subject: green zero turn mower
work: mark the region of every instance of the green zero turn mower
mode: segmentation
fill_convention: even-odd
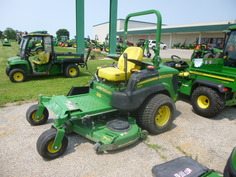
[[[94,76],[95,78],[88,87],[73,87],[70,91],[67,96],[62,95],[53,97],[47,97],[41,96],[39,104],[31,106],[27,111],[26,118],[31,125],[39,125],[43,124],[47,121],[49,114],[48,109],[55,113],[56,117],[51,129],[47,130],[38,138],[37,145],[37,151],[43,158],[52,159],[59,157],[65,152],[68,144],[68,139],[66,134],[74,132],[95,142],[94,149],[97,152],[122,148],[130,145],[147,136],[146,130],[152,134],[158,134],[167,130],[172,126],[172,122],[175,114],[175,102],[177,99],[177,88],[178,70],[173,68],[159,65],[161,61],[159,55],[160,47],[156,44],[157,48],[156,53],[151,63],[143,62],[143,50],[139,47],[128,47],[125,51],[119,58],[118,63],[106,67],[100,68]],[[161,23],[162,25],[161,15],[157,10],[152,10],[129,14],[125,21],[125,38],[126,36],[128,21],[130,17],[151,14],[156,14],[158,20],[157,27],[157,43],[160,43]]]

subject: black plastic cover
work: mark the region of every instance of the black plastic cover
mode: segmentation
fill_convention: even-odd
[[[153,172],[154,177],[199,177],[201,176],[209,170],[208,168],[195,161],[189,157],[188,156],[184,156],[162,164],[154,166],[152,169],[152,174]]]

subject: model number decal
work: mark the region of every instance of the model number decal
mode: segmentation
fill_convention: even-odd
[[[96,86],[96,88],[110,95],[111,95],[111,92],[100,86]]]

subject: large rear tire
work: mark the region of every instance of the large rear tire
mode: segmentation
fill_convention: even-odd
[[[154,134],[159,134],[164,132],[170,128],[174,119],[175,111],[176,110],[174,101],[169,97],[166,95],[162,94],[158,94],[153,97],[147,100],[142,106],[138,116],[138,122],[141,127],[149,132],[149,133]]]
[[[197,114],[202,116],[204,117],[211,118],[217,115],[225,106],[224,101],[222,97],[218,92],[211,88],[203,86],[199,86],[201,87],[196,88],[193,93],[191,97],[191,103],[194,110]]]
[[[54,142],[54,140],[57,134],[57,130],[53,128],[48,130],[47,130],[41,134],[37,141],[37,145],[36,145],[38,153],[44,158],[47,159],[54,159],[62,155],[65,151],[68,145],[68,140],[66,136],[64,136],[62,142],[60,146],[57,150],[52,149],[52,146]]]

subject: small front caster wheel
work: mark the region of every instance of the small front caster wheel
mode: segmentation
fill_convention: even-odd
[[[100,143],[96,143],[93,148],[96,153],[100,152],[99,151],[99,147],[100,149],[101,145]]]
[[[45,123],[46,123],[47,119],[48,121],[49,114],[47,109],[45,107],[42,115],[40,118],[36,118],[36,114],[39,107],[39,105],[38,104],[34,104],[36,105],[32,105],[31,108],[30,106],[26,113],[26,118],[28,122],[32,125],[41,125]]]
[[[37,150],[38,152],[43,158],[48,159],[54,159],[62,155],[65,151],[68,145],[68,140],[66,136],[64,136],[61,145],[56,150],[52,148],[54,141],[55,138],[57,134],[57,130],[53,128],[48,130],[47,130],[41,134],[37,141]]]

